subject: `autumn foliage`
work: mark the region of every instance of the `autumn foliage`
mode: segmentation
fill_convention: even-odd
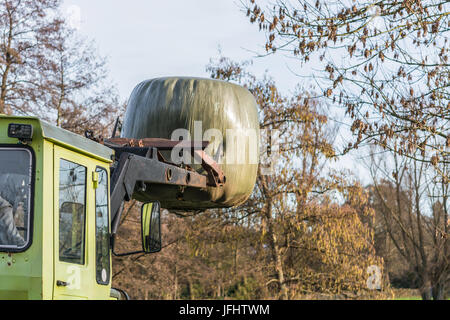
[[[148,270],[165,270],[160,279],[148,284],[152,298],[194,298],[293,299],[320,294],[324,297],[362,297],[373,296],[378,292],[368,289],[369,266],[376,266],[383,270],[383,260],[375,255],[373,232],[368,223],[374,218],[374,213],[368,204],[368,193],[359,183],[344,172],[324,173],[327,161],[334,156],[331,140],[332,132],[327,125],[327,119],[318,103],[303,91],[292,97],[283,97],[270,77],[259,79],[246,71],[246,63],[237,63],[223,57],[207,66],[213,78],[236,82],[247,87],[255,96],[260,109],[260,127],[267,130],[269,137],[274,130],[279,131],[278,151],[263,148],[261,156],[271,162],[273,171],[270,175],[262,171],[267,164],[261,164],[256,186],[252,196],[244,205],[226,210],[212,210],[196,215],[166,216],[167,233],[164,252],[155,257],[140,257],[140,262],[146,266],[149,260]],[[134,276],[129,279],[122,273],[116,277],[119,284],[133,288]],[[148,293],[143,292],[139,297],[148,297]],[[128,263],[130,270],[136,269]]]

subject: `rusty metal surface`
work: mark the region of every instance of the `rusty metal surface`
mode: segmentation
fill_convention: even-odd
[[[226,183],[221,188],[209,187],[205,191],[194,190],[185,196],[186,201],[169,203],[170,207],[179,209],[228,207],[237,205],[244,202],[253,191],[257,174],[259,151],[259,130],[258,111],[256,101],[250,92],[246,89],[231,83],[209,79],[177,77],[169,77],[148,80],[141,82],[133,91],[128,102],[126,113],[121,132],[121,137],[138,139],[149,138],[161,138],[170,139],[176,129],[185,129],[192,140],[209,140],[210,144],[206,151],[210,157],[221,161],[220,168],[226,177]],[[172,199],[174,195],[173,189],[165,188],[158,195],[159,199]],[[209,171],[197,161],[192,166],[198,173],[205,173]],[[222,139],[216,137],[206,138],[210,136],[204,135],[211,129],[220,133]],[[235,148],[236,135],[246,139],[245,143]],[[217,185],[221,179],[219,174],[211,176],[211,184]],[[235,152],[246,155],[244,161],[232,160],[237,158]],[[245,132],[254,132],[256,140],[252,142],[250,134],[247,138]],[[149,200],[157,196],[153,193],[146,195]],[[170,151],[165,151],[164,155],[168,159],[166,155]],[[253,158],[250,162],[250,154]],[[244,131],[244,135],[239,134]]]
[[[184,202],[186,188],[204,190],[208,187],[222,187],[225,182],[225,177],[219,165],[202,150],[194,149],[199,143],[188,141],[181,143],[184,148],[190,149],[192,157],[196,157],[201,159],[202,166],[206,172],[206,176],[197,172],[187,165],[176,165],[164,159],[159,149],[170,150],[179,146],[181,142],[162,139],[131,139],[115,138],[104,141],[106,145],[115,150],[116,161],[115,166],[112,170],[111,185],[111,206],[113,233],[117,231],[123,201],[128,201],[143,195],[145,201],[145,195],[149,189],[151,194],[157,194],[154,187],[163,186],[167,188],[176,188],[172,201]],[[208,142],[202,144],[206,147]]]
[[[152,147],[156,148],[160,150],[171,150],[176,147],[186,149],[205,149],[209,145],[209,141],[186,141],[188,140],[180,141],[176,141],[167,139],[157,138],[131,139],[133,138],[112,138],[104,140],[104,145],[112,147],[116,146],[129,147]]]
[[[193,171],[173,165],[162,162],[157,159],[145,157],[138,155],[124,152],[121,155],[111,179],[111,207],[113,234],[117,231],[119,219],[121,214],[120,209],[123,201],[128,201],[135,197],[136,193],[143,192],[147,189],[151,189],[160,185],[169,186],[178,188],[178,192],[174,200],[182,201],[183,197],[184,188],[188,187],[190,188],[205,189],[208,184],[208,177]],[[144,186],[139,184],[143,182]]]
[[[207,155],[205,151],[201,150],[193,150],[193,153],[198,155],[201,158],[202,162],[202,166],[208,174],[208,186],[218,187],[219,186],[223,186],[225,183],[226,179],[224,174],[219,165],[208,155]]]

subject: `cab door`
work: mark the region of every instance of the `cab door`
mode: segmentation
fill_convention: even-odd
[[[88,299],[90,290],[90,273],[92,273],[91,262],[87,253],[88,249],[89,213],[89,204],[92,200],[92,192],[89,192],[92,187],[89,182],[89,160],[80,154],[55,146],[54,151],[54,264],[54,299]]]
[[[110,295],[111,283],[110,218],[109,179],[109,164],[90,158],[78,153],[56,146],[54,150],[54,266],[54,299],[108,299]]]

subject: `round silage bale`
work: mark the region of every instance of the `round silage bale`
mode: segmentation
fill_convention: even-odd
[[[256,101],[252,94],[246,89],[238,85],[218,80],[197,78],[177,77],[167,77],[143,81],[134,89],[129,99],[122,129],[121,136],[127,138],[161,138],[179,140],[180,129],[185,129],[185,133],[189,133],[188,139],[197,141],[202,140],[210,141],[210,145],[205,151],[218,162],[226,177],[226,184],[221,187],[210,187],[203,189],[185,188],[180,199],[180,191],[178,187],[159,185],[150,186],[146,191],[136,194],[135,198],[141,201],[159,200],[164,208],[171,209],[193,210],[210,208],[235,206],[244,202],[252,192],[255,184],[259,159],[259,124]],[[189,165],[201,174],[205,173],[198,163]],[[163,154],[169,161],[171,155],[167,152]]]

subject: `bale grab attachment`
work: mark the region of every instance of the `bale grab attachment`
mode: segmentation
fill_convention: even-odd
[[[208,145],[209,141],[176,141],[158,138],[131,139],[127,138],[111,138],[103,141],[104,145],[115,151],[115,161],[111,170],[111,199],[112,233],[116,234],[120,219],[123,201],[130,201],[133,197],[135,190],[144,191],[147,184],[159,184],[180,186],[181,191],[186,187],[199,188],[222,187],[227,180],[219,166],[204,150]],[[200,162],[202,167],[207,175],[200,174],[187,164],[176,164],[165,159],[160,151],[171,151],[175,148],[182,150],[189,150],[192,158]]]

